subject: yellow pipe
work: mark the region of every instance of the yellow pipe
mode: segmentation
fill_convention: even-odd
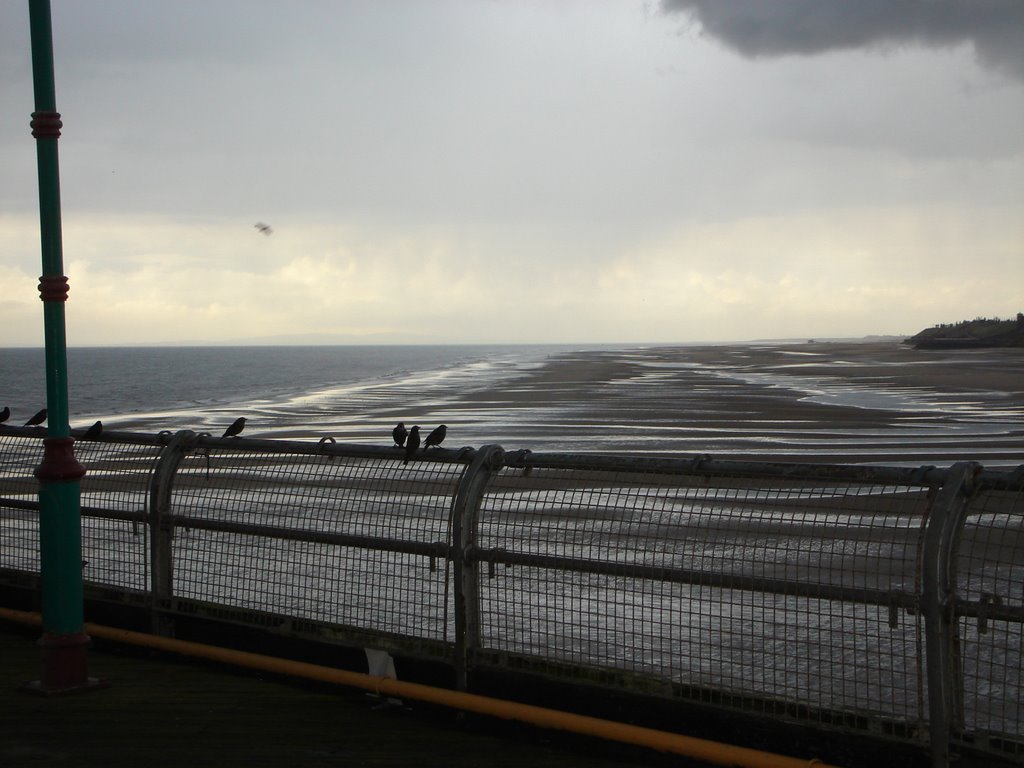
[[[800,759],[642,727],[472,694],[306,663],[87,623],[83,629],[91,636],[177,654],[202,658],[222,663],[368,690],[377,694],[408,698],[505,719],[523,722],[549,729],[560,730],[621,742],[679,755],[717,765],[747,768],[833,768],[816,759]],[[0,618],[25,624],[41,625],[41,614],[0,607]]]

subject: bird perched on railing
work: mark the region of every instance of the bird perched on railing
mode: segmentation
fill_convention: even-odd
[[[439,446],[446,436],[447,430],[446,425],[441,424],[432,431],[427,437],[424,442],[424,452],[431,446]]]
[[[393,439],[396,446],[400,448],[404,446],[408,433],[403,422],[399,422],[392,432]]]
[[[241,433],[245,426],[246,421],[246,417],[239,417],[226,429],[222,437],[230,437],[237,436]]]
[[[407,436],[405,447],[406,450],[405,457],[403,464],[407,464],[418,448],[420,444],[419,428],[418,425],[412,427]]]
[[[101,421],[97,420],[84,434],[82,438],[84,440],[94,440],[98,439],[102,432],[103,426]]]
[[[0,423],[4,422],[8,419],[10,415],[10,408],[5,406],[1,412],[0,410]]]
[[[24,426],[36,426],[40,425],[47,420],[47,409],[43,408],[34,415],[26,422]]]

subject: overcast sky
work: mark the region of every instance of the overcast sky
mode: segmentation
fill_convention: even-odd
[[[223,0],[52,0],[57,100],[64,124],[60,148],[68,338],[73,345],[244,340],[276,336],[346,342],[670,342],[908,334],[937,323],[1024,311],[1024,4],[1016,0],[797,0],[769,2],[567,0],[386,2]],[[0,0],[0,346],[42,344],[42,310],[36,285],[41,270],[27,2]]]

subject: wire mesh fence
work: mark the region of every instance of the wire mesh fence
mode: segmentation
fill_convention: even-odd
[[[162,447],[159,443],[140,443],[83,441],[76,444],[77,459],[89,469],[81,481],[83,577],[85,581],[142,592],[149,589],[148,549],[150,541],[147,523],[150,479]]]
[[[1003,745],[1024,757],[1024,710],[1021,700],[1024,687],[1024,555],[1024,491],[1018,490],[983,489],[974,496],[968,508],[957,556],[958,601],[964,614],[959,617],[957,627],[963,671],[963,728],[981,738],[1003,739],[1008,735],[1019,743]]]
[[[0,508],[3,514],[0,518],[0,567],[22,576],[39,572],[39,538],[37,505],[38,483],[32,474],[42,459],[42,443],[38,440],[26,439],[12,435],[0,434]]]
[[[144,591],[148,589],[148,531],[146,526],[150,477],[162,447],[156,438],[137,441],[91,441],[78,443],[76,450],[78,461],[90,469],[81,482],[83,578],[88,582]],[[4,545],[0,549],[0,566],[36,572],[39,568],[38,483],[32,474],[44,456],[40,439],[25,439],[9,435],[0,435],[0,504],[4,511],[0,524]]]
[[[863,729],[924,742],[929,731],[1012,755],[1023,755],[1021,655],[1024,641],[1024,514],[1021,474],[970,472],[974,486],[953,487],[953,470],[833,467],[560,455],[533,456],[439,449],[405,465],[398,449],[215,438],[182,433],[152,437],[114,434],[76,446],[88,473],[81,483],[85,583],[149,595],[153,612],[169,618],[193,605],[238,620],[238,612],[289,617],[366,637],[429,642],[469,670],[497,664],[793,719],[818,726]],[[0,582],[38,573],[38,485],[31,474],[42,455],[38,431],[0,426]],[[930,595],[921,577],[943,556],[953,565],[948,594]],[[954,536],[942,551],[929,548],[927,532],[952,520]],[[935,674],[946,675],[956,696],[936,707]],[[953,661],[948,666],[929,650],[937,637],[948,639]]]
[[[593,667],[611,667],[668,680],[691,695],[705,698],[710,690],[732,699],[746,697],[768,712],[787,710],[797,701],[810,713],[845,712],[878,715],[916,723],[923,719],[919,619],[907,613],[916,603],[916,574],[928,498],[927,488],[658,474],[536,469],[527,477],[508,469],[492,483],[480,506],[478,544],[488,572],[481,588],[482,647]]]
[[[240,446],[236,449],[204,448],[185,457],[175,478],[172,504],[176,526],[173,549],[175,596],[396,634],[439,640],[449,639],[453,625],[448,604],[450,580],[448,549],[452,502],[465,465],[448,463],[386,461],[330,455],[255,452]]]

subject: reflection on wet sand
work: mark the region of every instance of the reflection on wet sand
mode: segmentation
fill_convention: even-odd
[[[968,458],[992,467],[1024,464],[1024,351],[1011,349],[922,351],[897,343],[814,343],[642,347],[561,352],[542,361],[516,362],[508,360],[330,390],[279,403],[252,403],[247,433],[263,437],[307,439],[330,435],[341,442],[390,443],[392,427],[399,421],[448,426],[447,446],[498,444],[510,450],[677,454],[709,454],[720,459],[771,456],[773,460],[940,466]],[[225,415],[212,411],[203,417],[220,424]]]
[[[993,466],[1024,464],[1024,355],[1020,350],[919,351],[894,343],[813,343],[796,345],[749,345],[694,347],[658,347],[566,353],[504,381],[451,381],[449,386],[423,390],[417,413],[419,420],[448,424],[454,445],[496,442],[510,449],[566,451],[709,453],[718,458],[752,458],[767,454],[782,460],[896,464],[947,463],[968,458]],[[391,388],[383,397],[362,413],[366,424],[348,423],[353,438],[374,439],[364,428],[375,422],[388,423],[399,413],[389,395],[413,402],[411,395]]]

